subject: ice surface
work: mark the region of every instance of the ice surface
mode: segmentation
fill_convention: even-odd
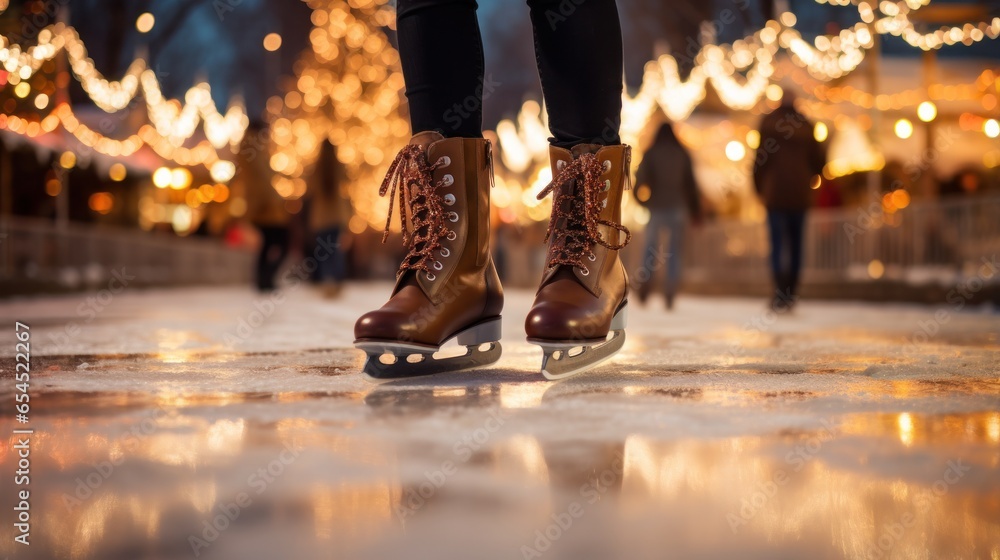
[[[349,285],[342,299],[327,302],[305,286],[268,298],[240,288],[129,291],[100,302],[80,294],[0,303],[0,318],[30,324],[33,530],[29,555],[12,546],[12,523],[0,523],[0,556],[40,558],[193,558],[192,534],[208,544],[197,552],[206,558],[455,558],[716,558],[1000,558],[1000,317],[989,309],[804,301],[791,316],[775,318],[759,300],[682,297],[671,314],[655,298],[647,309],[632,305],[625,350],[600,369],[555,384],[542,379],[539,348],[525,344],[522,323],[532,294],[509,291],[504,316],[504,356],[496,366],[482,371],[376,384],[358,374],[364,356],[351,347],[354,318],[383,301],[389,285]],[[13,400],[13,327],[2,334],[0,399]],[[252,499],[215,539],[205,539],[205,525],[226,512],[243,492]],[[17,462],[12,436],[0,450],[0,474],[12,476]],[[13,487],[4,482],[0,503],[14,503]],[[8,412],[0,422],[7,433],[16,426]]]

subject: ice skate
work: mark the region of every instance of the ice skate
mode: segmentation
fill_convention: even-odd
[[[553,209],[546,238],[548,242],[547,267],[525,325],[528,341],[543,349],[542,372],[549,380],[561,379],[591,368],[613,356],[624,345],[627,308],[627,275],[617,252],[630,241],[630,232],[621,223],[621,202],[629,172],[630,148],[624,145],[606,146],[580,144],[569,150],[555,147],[549,148],[554,180],[539,195],[539,199],[553,193]]]
[[[502,288],[490,253],[489,202],[492,166],[489,140],[467,138],[446,138],[435,132],[421,132],[393,160],[379,194],[390,196],[390,208],[383,240],[387,237],[393,202],[398,203],[407,254],[400,265],[395,286],[388,302],[379,309],[362,315],[355,325],[355,346],[368,354],[363,372],[376,379],[401,378],[464,370],[494,363],[500,358],[501,311],[503,304]],[[465,353],[455,356],[439,356],[442,346],[452,340],[465,347]]]

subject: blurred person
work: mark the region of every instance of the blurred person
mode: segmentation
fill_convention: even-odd
[[[702,218],[701,201],[693,170],[692,158],[675,134],[670,122],[665,122],[659,128],[652,144],[645,154],[637,172],[636,181],[637,188],[632,191],[636,199],[650,211],[650,218],[646,230],[646,246],[643,253],[644,261],[651,255],[661,255],[660,234],[665,231],[668,237],[667,248],[668,265],[665,276],[664,291],[667,308],[672,310],[681,272],[684,235],[689,219],[698,224]],[[652,289],[653,274],[638,285],[638,296],[641,303],[645,303]],[[649,193],[645,201],[640,198],[640,194]]]
[[[316,244],[325,250],[316,253],[318,257],[317,278],[326,297],[333,298],[338,296],[346,276],[346,264],[340,240],[344,228],[351,216],[350,202],[343,192],[346,185],[346,171],[344,165],[338,160],[336,146],[327,140],[321,146],[309,189],[308,212],[308,228]]]
[[[386,305],[360,317],[355,326],[355,345],[369,354],[364,370],[373,377],[404,377],[485,366],[499,360],[503,293],[490,250],[490,186],[493,181],[491,144],[482,136],[482,101],[497,85],[486,76],[476,0],[400,0],[397,5],[397,35],[413,136],[392,162],[379,192],[390,197],[389,220],[395,204],[399,209],[406,254],[398,269],[395,286]],[[543,348],[542,373],[550,379],[572,375],[610,357],[623,346],[627,285],[627,275],[618,254],[631,238],[621,222],[621,202],[629,172],[630,150],[619,138],[623,84],[622,34],[615,0],[593,0],[572,3],[568,14],[565,0],[527,0],[535,39],[536,62],[551,130],[550,157],[553,180],[539,195],[553,197],[545,272],[524,325],[528,341]],[[452,338],[468,349],[463,356],[435,358],[433,354]]]
[[[753,173],[754,185],[766,209],[771,248],[770,261],[775,289],[770,305],[774,311],[790,311],[797,300],[802,262],[802,253],[805,219],[807,211],[811,205],[812,183],[821,174],[826,162],[825,149],[814,137],[812,122],[795,108],[795,94],[786,89],[779,107],[763,118],[759,126],[760,142],[755,154]]]
[[[266,129],[259,123],[251,123],[244,136],[237,159],[237,171],[233,181],[235,187],[241,187],[247,204],[246,219],[257,228],[261,235],[261,243],[256,268],[256,286],[261,291],[270,291],[276,288],[275,277],[289,252],[290,242],[290,216],[285,207],[285,201],[274,189],[271,182],[273,173],[270,167],[266,141]]]

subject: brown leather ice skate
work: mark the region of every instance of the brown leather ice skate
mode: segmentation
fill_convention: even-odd
[[[552,213],[546,238],[549,243],[546,269],[525,325],[528,341],[543,348],[542,373],[549,379],[560,379],[593,367],[619,351],[624,344],[628,285],[627,275],[618,253],[630,240],[630,233],[621,223],[621,204],[626,181],[629,177],[630,147],[623,145],[606,146],[582,144],[569,149],[550,147],[550,157],[554,179],[540,194],[539,199],[553,193]]]
[[[389,301],[379,309],[365,314],[355,324],[355,346],[368,354],[364,372],[378,379],[407,377],[462,370],[494,363],[499,359],[503,293],[490,251],[490,188],[493,170],[490,141],[484,139],[446,138],[435,132],[423,132],[414,136],[393,161],[380,190],[381,195],[390,194],[390,205],[383,242],[387,236],[394,203],[398,204],[403,233],[403,242],[408,251],[399,267],[396,283]],[[466,347],[465,355],[439,358],[433,355],[451,338]]]

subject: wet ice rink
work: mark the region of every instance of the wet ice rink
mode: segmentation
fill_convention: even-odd
[[[541,351],[523,341],[522,322],[532,294],[510,291],[504,314],[504,356],[494,368],[422,379],[372,383],[359,374],[364,355],[351,347],[353,320],[382,301],[388,285],[349,286],[343,299],[328,303],[304,287],[286,294],[281,302],[240,289],[149,290],[124,293],[94,313],[78,312],[87,296],[73,295],[0,303],[5,325],[18,320],[31,326],[31,546],[15,545],[13,475],[18,462],[13,411],[2,417],[0,557],[52,559],[283,559],[722,558],[1000,558],[1000,315],[985,309],[804,301],[793,316],[774,318],[759,300],[687,297],[668,315],[655,299],[648,309],[632,308],[625,349],[610,364],[562,382],[548,382],[538,373]],[[14,401],[14,338],[12,327],[3,333],[0,399]]]

